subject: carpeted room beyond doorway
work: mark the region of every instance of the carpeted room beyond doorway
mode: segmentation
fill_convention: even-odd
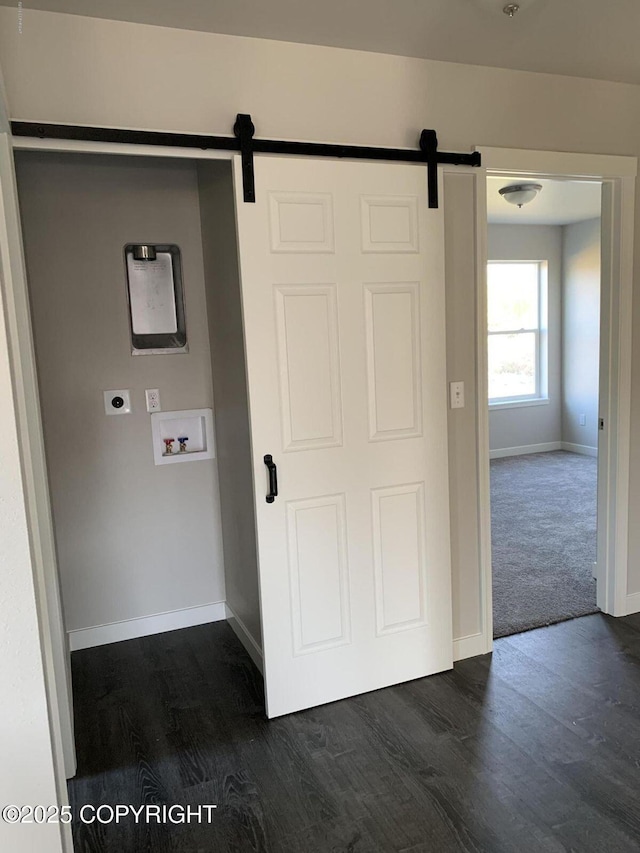
[[[596,556],[597,498],[597,458],[561,451],[555,451],[491,460],[491,500],[494,635],[500,637],[596,612],[596,585],[591,573]]]

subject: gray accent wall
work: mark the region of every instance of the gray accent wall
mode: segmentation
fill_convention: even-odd
[[[213,378],[216,402],[215,417],[217,439],[227,605],[258,648],[262,648],[253,480],[247,385],[233,182],[230,161],[222,162],[202,162],[198,164],[205,277]]]
[[[481,592],[479,584],[470,581],[477,571],[479,526],[477,512],[479,493],[476,477],[469,475],[476,463],[477,400],[476,396],[477,378],[475,316],[467,307],[475,300],[475,258],[468,248],[474,244],[475,225],[473,205],[469,203],[474,196],[474,177],[466,170],[446,174],[444,180],[445,208],[445,280],[447,339],[447,380],[465,382],[465,405],[464,409],[448,410],[448,446],[450,473],[449,488],[451,515],[451,535],[453,630],[454,639],[482,631],[481,610]]]
[[[163,410],[213,407],[213,399],[196,165],[188,161],[83,155],[21,153],[16,159],[52,502],[67,630],[75,630],[223,601],[225,594],[216,460],[154,466],[149,415],[146,411],[144,389],[159,388]],[[175,243],[181,247],[189,354],[132,356],[122,248],[131,241]],[[133,413],[120,416],[105,416],[103,390],[130,388]]]
[[[561,345],[562,233],[561,226],[519,225],[490,225],[488,229],[488,260],[523,260],[548,262],[548,403],[512,408],[490,407],[490,450],[497,450],[560,442],[562,433],[561,370],[562,350]]]
[[[562,441],[596,450],[598,439],[599,336],[600,312],[600,282],[601,226],[599,218],[563,226],[562,343]],[[585,415],[585,425],[580,424],[580,415]]]

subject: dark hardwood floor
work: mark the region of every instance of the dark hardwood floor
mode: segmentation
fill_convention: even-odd
[[[116,825],[74,823],[75,853],[217,853],[259,851],[275,853],[403,853],[562,851],[619,853],[640,850],[640,615],[617,620],[598,614],[496,641],[494,654],[458,663],[453,671],[271,721],[264,719],[261,678],[225,622],[73,653],[78,774],[68,787],[75,812],[84,804],[218,804],[211,824],[136,825],[132,818]]]

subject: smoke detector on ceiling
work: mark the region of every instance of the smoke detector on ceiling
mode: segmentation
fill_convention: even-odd
[[[518,12],[520,8],[519,4],[515,3],[509,3],[503,7],[503,11],[505,15],[509,16],[511,19]]]

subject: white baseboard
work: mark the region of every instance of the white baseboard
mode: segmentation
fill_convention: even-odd
[[[551,442],[522,446],[513,447],[490,450],[490,459],[502,458],[506,457],[553,451],[562,449],[562,442]]]
[[[453,640],[453,658],[454,662],[485,654],[491,649],[487,649],[485,637],[483,632],[458,638]]]
[[[626,597],[626,615],[630,615],[636,613],[640,613],[640,593],[636,593],[632,594],[628,594]]]
[[[75,651],[169,631],[219,621],[226,619],[234,632],[261,673],[263,672],[263,657],[261,649],[243,622],[225,602],[218,602],[210,604],[203,605],[97,626],[69,631],[70,650]],[[484,634],[478,633],[453,640],[453,660],[457,661],[486,653]],[[633,596],[627,596],[627,601],[637,599],[635,607],[627,612],[640,612],[640,593]]]
[[[69,631],[70,650],[74,651],[183,628],[224,620],[227,616],[225,602],[216,602],[119,622]]]
[[[567,442],[561,442],[561,449],[570,452],[588,456],[597,457],[598,453],[597,447],[583,445]]]
[[[242,644],[254,663],[261,673],[264,672],[262,651],[260,647],[248,630],[246,626],[243,622],[235,613],[230,606],[226,603],[226,616],[228,623]]]

